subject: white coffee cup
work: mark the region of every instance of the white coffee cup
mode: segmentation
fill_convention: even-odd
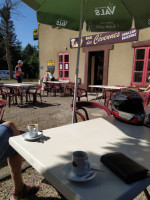
[[[86,174],[90,168],[90,164],[88,160],[88,156],[86,152],[82,151],[75,151],[74,153],[73,151],[72,160],[72,169],[73,173],[77,176],[82,176]]]
[[[28,125],[29,137],[33,138],[37,136],[38,132],[38,124],[30,124]]]

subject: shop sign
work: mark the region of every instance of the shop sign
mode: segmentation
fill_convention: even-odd
[[[134,41],[138,40],[138,30],[134,29],[131,29],[131,30],[123,32],[112,32],[96,34],[96,35],[85,36],[81,38],[81,47],[85,47],[89,46],[100,45],[116,43],[127,42]],[[78,47],[78,38],[74,38],[70,39],[70,48],[73,48]]]
[[[55,70],[55,61],[50,60],[50,61],[47,62],[47,71],[51,72],[53,74]]]
[[[38,29],[34,29],[33,32],[33,40],[38,40]]]
[[[55,66],[55,61],[50,60],[50,61],[47,62],[47,66]]]

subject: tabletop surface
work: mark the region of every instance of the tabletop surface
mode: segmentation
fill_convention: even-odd
[[[65,80],[67,81],[62,81],[64,80],[60,81],[46,81],[49,83],[53,83],[60,84],[65,83],[69,83],[69,81]]]
[[[25,87],[36,86],[39,84],[33,83],[2,83],[4,84],[0,84],[4,86],[15,87]]]
[[[131,125],[117,120],[112,117],[105,118],[100,118],[74,124],[67,125],[55,128],[49,129],[43,131],[44,137],[39,141],[33,142],[25,141],[22,135],[10,138],[9,142],[37,171],[41,174],[61,193],[68,199],[73,200],[85,199],[86,200],[95,200],[100,199],[99,197],[104,200],[126,200],[132,199],[143,190],[143,188],[150,184],[150,178],[145,179],[129,185],[125,183],[116,176],[100,162],[100,156],[109,152],[121,152],[133,159],[139,163],[150,169],[149,154],[150,156],[150,129],[144,126]],[[81,150],[87,152],[89,157],[89,161],[97,168],[104,170],[104,173],[98,172],[95,178],[87,182],[81,183],[72,182],[63,177],[62,169],[67,163],[71,162],[72,152],[77,150]]]
[[[89,87],[99,88],[110,89],[123,89],[127,87],[123,86],[115,86],[101,85],[89,85]]]

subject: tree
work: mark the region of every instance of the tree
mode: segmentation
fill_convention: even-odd
[[[23,67],[23,71],[24,71],[26,76],[28,76],[25,78],[38,78],[39,70],[39,66],[38,68],[39,64],[38,57],[39,53],[37,47],[33,46],[30,44],[28,44],[24,49],[22,53],[24,63]]]
[[[5,70],[3,69],[8,69],[6,67],[7,65],[6,56],[4,42],[2,34],[0,32],[0,69]]]
[[[16,41],[16,36],[14,32],[14,25],[12,20],[11,19],[12,14],[15,13],[17,8],[20,3],[20,0],[6,0],[2,2],[0,8],[0,16],[1,20],[0,27],[0,33],[2,34],[4,41],[6,55],[7,65],[8,63],[8,68],[10,71],[10,78],[13,78],[13,74],[12,57],[11,46],[13,46]]]
[[[10,47],[12,58],[12,67],[13,65],[14,69],[17,64],[18,60],[22,59],[21,60],[23,59],[22,54],[22,47],[21,42],[17,40],[15,43],[15,45],[10,45]]]

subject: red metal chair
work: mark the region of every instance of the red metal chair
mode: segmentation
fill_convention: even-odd
[[[110,101],[111,101],[114,94],[122,90],[114,89],[105,89],[103,93],[104,99],[104,105],[108,107],[109,107]]]
[[[9,102],[9,107],[10,107],[12,100],[14,104],[15,102],[17,105],[18,100],[17,102],[17,98],[19,98],[21,103],[22,103],[23,95],[22,90],[17,87],[12,87],[6,86],[7,93],[7,97]]]
[[[31,94],[33,98],[33,103],[34,105],[37,99],[37,96],[41,97],[40,98],[42,104],[41,88],[41,85],[37,85],[39,86],[31,86],[27,89],[26,94],[26,102],[28,102],[30,98],[30,102],[31,100]]]
[[[150,92],[146,92],[142,91],[144,92],[140,92],[138,93],[142,96],[143,100],[143,106],[145,107],[149,104],[150,98]]]
[[[63,88],[61,84],[52,83],[53,87],[52,85],[52,90],[51,90],[53,93],[55,97],[57,92],[59,93],[63,93]]]
[[[79,102],[82,97],[86,97],[88,102],[88,98],[87,91],[85,89],[78,87],[77,88],[77,97]],[[68,92],[68,94],[73,96],[74,94],[74,89],[75,83],[73,82],[71,82],[67,84],[65,88],[65,93],[67,94]]]
[[[87,98],[87,102],[88,100],[87,90],[83,89],[78,87],[77,90],[77,97],[79,102],[82,97],[86,97]]]
[[[2,121],[3,117],[6,106],[7,100],[2,99],[1,101],[0,99],[0,124]]]
[[[5,86],[0,86],[0,94],[2,97],[2,99],[7,99],[7,91]]]
[[[86,111],[85,107],[95,108],[99,108],[104,110],[107,114],[109,117],[111,114],[111,113],[110,109],[102,104],[96,102],[86,101],[80,101],[76,102],[75,118],[75,121],[77,124],[78,120],[77,116],[79,116],[83,122],[84,121],[89,120],[89,116],[87,110]],[[73,111],[73,104],[70,105],[70,106],[72,109]],[[83,113],[80,112],[83,111]],[[79,111],[80,110],[82,111]]]
[[[74,87],[75,83],[74,82],[70,82],[66,84],[65,91],[66,94],[73,95],[74,91]]]
[[[43,82],[44,84],[44,86],[43,95],[45,90],[47,92],[47,96],[48,96],[49,92],[51,97],[51,93],[53,86],[54,85],[48,82]]]

